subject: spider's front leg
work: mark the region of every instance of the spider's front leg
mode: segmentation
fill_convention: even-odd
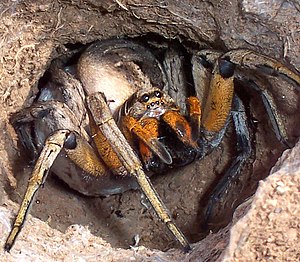
[[[183,233],[178,228],[172,220],[167,209],[152,185],[149,179],[144,172],[140,161],[131,147],[117,126],[106,103],[104,96],[100,93],[94,93],[88,97],[87,103],[90,111],[90,113],[94,120],[94,124],[98,127],[98,131],[94,135],[94,139],[97,139],[97,136],[104,137],[117,157],[118,160],[129,174],[135,177],[142,191],[146,196],[157,214],[180,243],[186,251],[190,250],[190,246]],[[108,150],[105,146],[104,149],[99,143],[100,147],[97,147],[99,154],[104,156]],[[105,162],[110,161],[110,159],[105,156],[103,159]],[[144,141],[149,141],[147,136]]]
[[[11,231],[6,241],[5,248],[8,252],[10,250],[25,221],[29,209],[32,204],[35,195],[46,179],[50,169],[56,172],[56,174],[72,187],[83,194],[88,193],[93,193],[88,182],[86,184],[82,183],[88,175],[90,183],[100,185],[109,183],[109,171],[98,158],[91,146],[85,138],[85,130],[79,127],[78,120],[70,109],[63,103],[56,101],[46,101],[44,102],[37,102],[30,107],[14,115],[11,120],[26,148],[35,151],[32,153],[39,155],[28,184],[27,189]],[[101,191],[101,187],[96,190]]]
[[[234,78],[244,83],[244,87],[252,89],[260,95],[269,118],[274,132],[278,140],[284,145],[289,146],[287,134],[283,122],[282,118],[277,110],[274,97],[270,89],[271,84],[265,76],[266,75],[274,77],[280,77],[284,80],[293,84],[300,91],[300,73],[296,70],[293,71],[286,66],[274,59],[247,49],[235,49],[237,50],[232,50],[222,55],[218,52],[210,50],[203,50],[198,53],[198,62],[200,62],[203,69],[202,72],[210,71],[216,61],[227,61],[228,64],[235,67]],[[198,71],[196,76],[202,76]],[[199,77],[201,82],[203,77]]]
[[[232,161],[231,165],[222,178],[217,184],[210,197],[208,203],[205,216],[205,223],[208,223],[214,211],[216,204],[220,204],[225,193],[230,185],[239,174],[242,167],[246,160],[251,156],[252,150],[252,137],[247,120],[244,107],[242,102],[237,96],[233,96],[234,84],[234,77],[243,82],[243,86],[251,88],[260,94],[273,128],[275,135],[283,144],[288,145],[285,128],[275,105],[273,97],[268,88],[260,79],[260,73],[266,73],[275,76],[280,76],[299,87],[300,83],[300,76],[282,64],[275,60],[266,56],[258,54],[252,51],[243,49],[239,49],[228,52],[224,55],[208,50],[200,51],[198,58],[204,71],[213,68],[210,85],[209,92],[204,109],[200,142],[200,148],[204,146],[203,155],[207,154],[215,147],[219,144],[224,134],[230,115],[232,116],[237,138],[237,157]],[[206,75],[202,72],[193,71],[201,76]]]
[[[24,223],[27,212],[32,203],[35,194],[45,180],[50,169],[53,163],[63,147],[65,142],[70,134],[70,130],[59,130],[52,134],[45,142],[45,146],[40,155],[37,161],[31,177],[28,183],[28,187],[22,202],[18,213],[14,223],[11,231],[6,241],[5,246],[5,250],[9,251],[14,243],[17,236],[20,231],[22,226]]]

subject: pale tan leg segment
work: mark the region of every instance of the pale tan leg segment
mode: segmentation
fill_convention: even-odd
[[[9,251],[14,243],[19,232],[20,232],[21,228],[25,221],[28,210],[32,203],[35,195],[38,190],[45,180],[50,169],[53,163],[62,149],[65,141],[70,132],[71,131],[65,130],[59,130],[54,133],[45,141],[45,145],[36,163],[30,179],[28,185],[26,192],[19,210],[12,229],[6,241],[5,246],[5,250]]]
[[[117,126],[105,101],[104,96],[100,93],[96,93],[88,96],[87,103],[90,111],[101,132],[104,134],[127,171],[129,175],[136,177],[137,181],[141,188],[141,189],[148,199],[160,219],[164,222],[175,237],[180,243],[186,251],[190,250],[190,246],[184,235],[175,224],[172,220],[170,214],[158,195],[142,168],[142,164]]]

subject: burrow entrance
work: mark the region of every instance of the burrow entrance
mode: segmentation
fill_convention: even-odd
[[[48,52],[39,54],[44,57],[40,60],[34,51],[30,52],[31,56],[20,53],[18,59],[23,62],[23,67],[18,63],[21,75],[31,76],[25,88],[12,91],[22,95],[23,102],[11,96],[9,101],[15,101],[14,107],[10,106],[8,111],[15,112],[24,106],[28,106],[37,92],[38,80],[44,73],[52,59],[73,49],[76,42],[82,45],[101,39],[111,38],[116,36],[143,37],[145,33],[153,33],[167,39],[176,38],[188,54],[193,49],[208,47],[226,50],[239,44],[239,40],[221,39],[222,31],[217,30],[215,19],[219,21],[222,29],[228,26],[228,22],[218,14],[219,7],[214,8],[215,15],[214,19],[207,17],[201,21],[202,27],[198,25],[191,25],[189,21],[181,20],[179,16],[170,13],[161,20],[157,20],[152,24],[150,20],[155,12],[162,12],[162,6],[153,6],[148,10],[132,5],[133,11],[129,12],[116,5],[110,7],[91,4],[75,6],[56,2],[46,5],[49,12],[43,13],[40,3],[29,4],[24,7],[28,14],[35,12],[34,23],[40,23],[44,26],[40,32],[32,31],[35,35],[43,34],[46,45],[34,47]],[[48,179],[36,198],[36,202],[31,210],[31,214],[47,222],[52,227],[63,231],[72,224],[88,225],[90,230],[95,234],[102,237],[114,246],[126,248],[134,244],[134,236],[139,235],[141,239],[140,244],[153,248],[164,250],[177,245],[162,223],[158,220],[152,210],[147,208],[147,203],[138,191],[130,191],[123,194],[104,198],[97,198],[85,197],[71,190],[52,174]],[[197,161],[185,167],[171,170],[165,174],[153,177],[152,181],[159,194],[170,211],[176,223],[183,231],[191,242],[199,241],[207,232],[201,229],[201,211],[207,195],[215,182],[224,172],[234,154],[232,146],[234,139],[233,130],[229,128],[224,140],[218,149],[201,161]],[[233,199],[234,207],[240,201],[253,193],[259,180],[265,177],[285,147],[278,142],[272,132],[261,102],[254,93],[254,99],[250,99],[251,115],[256,127],[256,148],[255,157],[248,164],[243,172],[243,179],[234,183],[229,198]],[[286,91],[278,96],[278,108],[286,116],[285,123],[289,134],[293,141],[298,135],[299,121],[295,112],[299,109],[299,102],[295,97],[294,89],[290,86]],[[15,191],[7,185],[6,191],[14,201],[20,202],[26,187],[32,167],[28,165],[29,161],[21,149],[16,149],[20,151],[20,156],[12,158],[15,164],[13,171],[18,182],[18,186]],[[230,219],[224,221],[224,210],[220,210],[216,216],[212,229],[216,229],[226,224]],[[276,42],[271,44],[267,41],[257,48],[268,46],[265,52],[271,54],[277,50]],[[57,17],[51,34],[47,34],[45,22],[53,18]],[[192,10],[193,15],[203,16],[203,12],[211,10],[211,6],[205,5],[197,10]],[[82,20],[82,24],[68,23],[73,20],[75,14]],[[278,81],[276,91],[282,86],[286,86],[284,82]],[[181,6],[180,13],[188,12],[187,6]],[[245,28],[251,27],[251,22],[238,25]],[[14,149],[8,149],[8,154],[15,155]],[[177,22],[178,26],[167,23],[173,20]],[[228,18],[234,10],[228,10]],[[32,77],[32,68],[36,68]],[[190,4],[197,6],[192,0]],[[42,45],[42,37],[38,39]],[[234,25],[236,21],[229,21]],[[12,140],[7,142],[12,145]]]

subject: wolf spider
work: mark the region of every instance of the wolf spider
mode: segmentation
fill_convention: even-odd
[[[34,195],[44,182],[50,169],[73,189],[85,195],[96,196],[104,196],[121,193],[127,190],[140,188],[146,196],[159,217],[167,226],[186,251],[190,246],[185,236],[176,226],[152,185],[147,175],[160,172],[168,168],[186,165],[196,159],[202,159],[221,143],[230,118],[234,125],[237,140],[236,144],[238,154],[221,180],[217,185],[209,201],[205,217],[209,219],[214,205],[220,198],[230,183],[239,173],[244,163],[250,156],[252,151],[250,133],[243,103],[234,90],[234,80],[247,81],[247,85],[260,94],[277,138],[286,145],[288,140],[284,127],[275,107],[271,93],[257,84],[252,72],[261,71],[268,74],[281,76],[300,86],[300,76],[272,58],[244,49],[231,50],[224,54],[209,50],[196,51],[192,56],[192,75],[194,79],[194,87],[186,90],[181,88],[180,73],[177,67],[181,65],[175,48],[168,50],[165,61],[160,62],[149,49],[132,40],[122,39],[113,39],[94,43],[81,53],[75,65],[69,64],[60,59],[55,60],[48,71],[49,81],[43,85],[34,103],[29,107],[13,115],[11,120],[23,145],[36,161],[24,198],[10,234],[6,242],[5,249],[9,251],[22,227],[29,207],[32,203]]]

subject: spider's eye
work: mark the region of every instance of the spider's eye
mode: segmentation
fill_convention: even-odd
[[[161,98],[162,94],[160,91],[155,91],[154,94],[157,98]]]
[[[148,94],[144,94],[141,98],[142,103],[143,102],[147,102],[149,99],[150,98]]]

